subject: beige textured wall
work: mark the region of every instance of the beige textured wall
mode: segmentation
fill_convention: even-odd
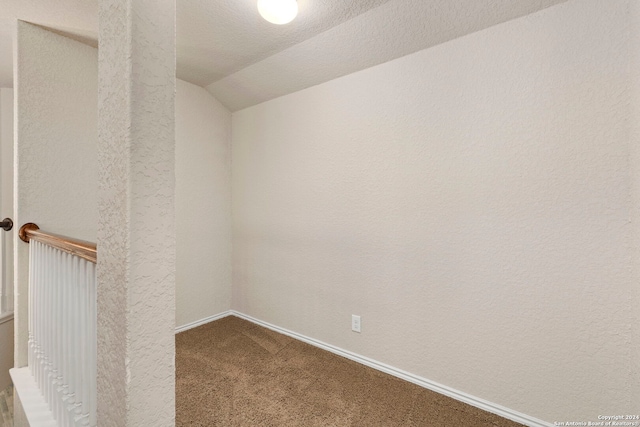
[[[631,156],[630,163],[632,175],[632,193],[633,207],[631,216],[633,245],[634,275],[633,279],[635,284],[632,288],[629,298],[633,301],[640,302],[640,48],[640,1],[629,1],[630,32],[631,38],[629,46],[631,50],[631,63],[629,69],[631,73],[631,87],[629,92],[631,97],[631,112],[629,120],[631,126],[630,139]],[[632,359],[635,363],[630,368],[630,378],[639,381],[640,375],[640,310],[634,310],[629,316],[635,315],[635,319],[631,318],[632,337],[630,343],[633,352]],[[636,401],[640,401],[640,391],[637,391]]]
[[[36,222],[43,230],[91,241],[96,241],[97,217],[97,89],[98,85],[97,60],[97,49],[19,20],[17,27],[17,49],[15,82],[17,153],[14,220],[18,227],[27,222]],[[17,367],[26,366],[27,347],[28,245],[18,241],[15,252],[14,269],[16,285],[16,354],[15,363]]]
[[[478,397],[546,421],[596,420],[599,414],[638,413],[640,383],[634,355],[638,300],[637,282],[632,275],[629,113],[629,1],[574,0],[376,67],[234,113],[232,130],[233,282],[233,308],[251,316],[374,359]],[[362,334],[350,332],[350,314],[362,315]]]
[[[203,88],[178,79],[176,93],[176,221],[178,225],[176,233],[176,325],[181,326],[231,309],[231,149],[230,145],[231,131],[231,113]]]

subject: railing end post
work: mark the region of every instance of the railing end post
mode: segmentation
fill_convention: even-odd
[[[39,227],[34,223],[25,223],[20,229],[18,234],[21,240],[27,243],[29,243],[30,238],[28,234],[28,231],[33,230],[39,230]]]
[[[1,221],[0,222],[0,228],[4,229],[6,231],[10,231],[13,227],[13,221],[10,219],[12,218],[6,218]]]

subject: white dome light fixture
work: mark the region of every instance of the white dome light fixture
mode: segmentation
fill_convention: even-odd
[[[298,12],[297,0],[258,0],[257,6],[260,14],[263,18],[269,22],[280,25],[286,24],[292,21],[296,16]]]

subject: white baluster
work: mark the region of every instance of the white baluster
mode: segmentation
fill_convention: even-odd
[[[56,394],[58,374],[59,348],[59,338],[60,326],[59,317],[61,300],[60,283],[60,278],[61,272],[59,251],[54,249],[53,254],[54,254],[53,265],[55,269],[55,280],[53,290],[52,319],[53,317],[51,337],[52,349],[50,360],[51,369],[49,379],[50,380],[48,402],[55,419],[58,420],[57,404]]]
[[[61,401],[63,395],[64,381],[64,377],[63,348],[65,340],[65,336],[64,313],[66,305],[65,296],[66,296],[64,275],[65,261],[65,254],[60,251],[56,251],[58,260],[59,271],[58,282],[56,289],[56,293],[58,297],[57,316],[58,327],[55,336],[57,346],[56,361],[55,370],[56,368],[55,385],[53,399],[56,415],[59,425],[64,425]]]
[[[41,259],[39,255],[39,246],[35,245],[30,248],[30,272],[34,271],[34,281],[30,281],[30,289],[29,293],[30,307],[30,317],[29,326],[31,357],[29,364],[32,374],[38,383],[38,363],[37,354],[38,350],[37,333],[37,323],[38,317],[36,314],[39,308],[39,291],[37,288],[37,282],[39,279],[39,265],[38,261]]]
[[[43,346],[42,350],[43,376],[43,393],[46,401],[49,402],[50,376],[50,358],[52,353],[51,338],[52,333],[51,326],[53,322],[53,318],[52,314],[53,306],[56,302],[53,297],[52,289],[55,284],[55,273],[54,266],[51,262],[51,258],[53,249],[47,247],[47,254],[43,260],[46,264],[46,271],[50,271],[50,284],[44,288],[47,304],[43,303],[44,315],[42,322],[42,336]]]
[[[83,361],[82,356],[82,349],[84,346],[81,333],[84,321],[81,314],[83,305],[82,294],[82,288],[84,284],[82,277],[84,266],[84,261],[77,257],[74,258],[74,275],[76,290],[74,302],[75,307],[74,314],[74,327],[73,325],[74,337],[75,355],[76,359],[75,364],[73,389],[74,391],[74,402],[72,410],[72,414],[73,426],[79,426],[82,413],[82,365]]]
[[[79,319],[77,315],[79,308],[77,294],[78,296],[79,276],[78,278],[79,266],[78,257],[70,257],[70,264],[71,271],[70,276],[71,293],[70,298],[70,309],[68,314],[69,342],[68,360],[69,376],[67,380],[68,389],[68,393],[66,405],[66,411],[69,422],[68,425],[75,425],[75,409],[77,405],[76,387],[77,375],[77,366],[79,361],[78,352],[79,345],[76,332]]]
[[[34,341],[34,368],[36,381],[40,389],[42,389],[41,378],[41,364],[40,353],[41,349],[40,334],[40,321],[42,317],[42,312],[40,302],[44,297],[40,289],[41,271],[43,257],[41,244],[40,246],[38,242],[33,242],[35,254],[35,258],[33,262],[36,273],[36,280],[32,285],[36,289],[33,302],[34,306],[32,321],[33,327],[32,333]]]
[[[96,267],[93,263],[33,240],[30,246],[29,275],[29,344],[28,363],[33,376],[60,427],[96,427],[96,350],[97,346],[96,317]]]
[[[97,411],[97,270],[95,264],[89,262],[89,279],[87,283],[89,289],[90,299],[90,309],[89,313],[90,323],[90,338],[88,342],[90,346],[90,355],[89,370],[88,374],[90,379],[90,426],[95,427],[97,423],[96,415]]]
[[[62,425],[67,426],[69,422],[67,407],[67,403],[69,399],[69,384],[71,352],[70,341],[70,324],[69,317],[73,308],[71,304],[71,287],[72,283],[71,268],[71,255],[65,252],[62,255],[63,276],[62,277],[62,310],[61,315],[62,321],[61,342],[60,377],[60,381],[58,397],[60,406],[59,411]]]
[[[33,322],[34,327],[33,331],[34,343],[34,362],[35,378],[39,388],[42,389],[41,353],[40,355],[41,349],[40,332],[41,328],[40,323],[43,314],[41,306],[41,301],[44,297],[41,290],[40,286],[42,262],[43,259],[42,248],[37,242],[33,242],[35,246],[35,253],[34,268],[37,272],[36,277],[36,281],[33,285],[36,289],[34,301]]]
[[[35,378],[34,371],[35,366],[34,355],[34,349],[35,345],[33,333],[34,328],[35,298],[34,285],[36,281],[36,270],[34,265],[34,261],[36,258],[35,252],[38,248],[34,245],[29,247],[29,281],[30,285],[29,296],[29,337],[28,346],[29,350],[28,359],[28,365],[30,368],[32,374]]]

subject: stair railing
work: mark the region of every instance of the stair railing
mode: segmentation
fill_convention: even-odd
[[[19,237],[30,245],[29,260],[29,341],[28,366],[59,427],[96,427],[96,350],[97,344],[96,321],[96,271],[97,253],[95,244],[42,231],[34,223],[27,223],[20,228]]]

